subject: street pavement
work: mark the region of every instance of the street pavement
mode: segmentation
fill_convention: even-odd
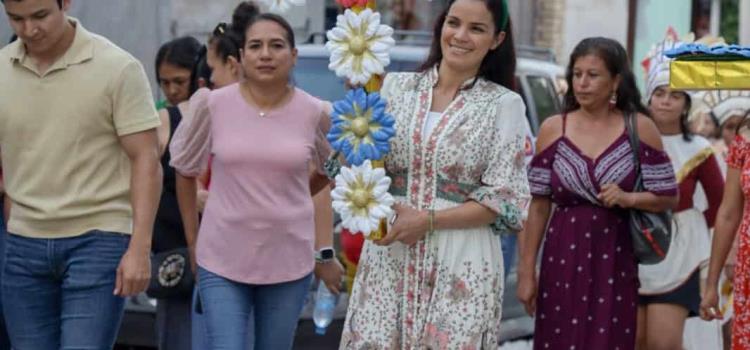
[[[321,336],[316,334],[314,324],[311,320],[302,320],[298,326],[293,349],[296,350],[327,350],[338,349],[341,334],[342,334],[344,319],[336,319],[328,328],[326,334]]]

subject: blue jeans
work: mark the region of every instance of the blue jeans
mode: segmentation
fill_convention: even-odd
[[[117,267],[131,240],[128,235],[98,231],[92,231],[80,236],[71,238],[49,239],[28,238],[12,234],[6,237],[6,259],[3,274],[2,296],[5,308],[4,312],[12,344],[16,350],[84,349],[112,349],[123,314],[124,299],[113,294]]]
[[[255,324],[251,336],[256,350],[269,349],[280,350],[291,349],[298,321],[311,281],[312,274],[294,281],[268,285],[252,285],[232,281],[199,267],[199,289],[207,332],[209,348],[213,350],[242,350],[248,348],[248,330],[252,315]]]
[[[196,350],[201,349],[209,349],[207,331],[201,298],[199,294],[199,289],[197,286],[193,291],[191,319],[191,329],[192,349]],[[247,344],[253,344],[253,340],[254,324],[254,320],[251,318],[248,324],[247,340]]]
[[[502,233],[500,236],[504,267],[505,275],[506,280],[515,264],[516,247],[517,243],[518,233]]]
[[[3,310],[2,305],[2,299],[0,296],[0,350],[10,350],[11,348],[9,337],[7,331],[5,320],[2,314]],[[7,235],[2,207],[2,204],[0,204],[0,274],[4,265],[5,245],[5,240]],[[0,287],[1,285],[2,278],[0,275]],[[4,199],[0,194],[0,200]]]
[[[191,313],[191,332],[192,348],[197,350],[200,349],[209,349],[206,332],[207,333],[202,307],[202,303],[199,296],[198,287],[196,286],[193,291]]]

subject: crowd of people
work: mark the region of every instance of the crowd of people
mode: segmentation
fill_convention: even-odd
[[[750,183],[744,174],[750,165],[749,95],[741,91],[686,92],[669,89],[669,61],[661,56],[650,65],[644,95],[639,91],[627,52],[616,40],[598,37],[582,40],[569,56],[562,114],[547,118],[540,127],[532,160],[526,159],[528,125],[523,98],[515,92],[516,59],[507,0],[453,0],[436,19],[429,56],[417,72],[386,74],[381,91],[398,129],[384,162],[397,205],[384,238],[364,241],[339,348],[344,349],[492,349],[498,347],[505,271],[500,237],[518,235],[518,298],[535,320],[534,349],[682,349],[687,318],[722,319],[727,309],[719,285],[733,286],[733,317],[723,337],[731,349],[750,349],[750,215],[744,211]],[[0,142],[4,199],[2,247],[2,315],[0,349],[112,349],[128,297],[145,291],[157,299],[158,349],[291,349],[299,317],[313,278],[338,294],[344,272],[334,251],[331,183],[324,166],[332,152],[326,136],[331,124],[331,103],[293,85],[291,77],[297,59],[294,32],[283,16],[261,12],[253,1],[243,1],[233,10],[231,23],[218,23],[205,44],[186,36],[165,43],[155,56],[155,73],[165,102],[155,103],[142,64],[107,39],[86,30],[81,22],[66,15],[72,0],[1,0],[18,40],[0,49]],[[672,242],[661,263],[638,264],[629,224],[631,212],[672,212]]]

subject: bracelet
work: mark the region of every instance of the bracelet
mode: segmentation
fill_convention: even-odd
[[[429,209],[428,212],[428,216],[429,228],[428,233],[430,234],[434,232],[435,222],[435,212],[433,209]]]
[[[335,178],[340,172],[342,165],[338,159],[339,155],[339,152],[333,152],[324,164],[324,170],[328,178],[335,181]]]

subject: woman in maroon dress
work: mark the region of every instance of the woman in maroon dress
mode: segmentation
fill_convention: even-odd
[[[659,132],[642,103],[631,72],[625,50],[614,39],[590,38],[582,41],[573,51],[567,71],[567,80],[571,90],[566,94],[564,114],[547,119],[541,127],[537,142],[537,153],[532,162],[529,177],[533,198],[525,231],[519,242],[521,254],[518,270],[518,295],[529,313],[536,313],[535,349],[634,349],[635,339],[638,283],[637,262],[633,253],[627,218],[627,209],[634,208],[656,212],[672,208],[677,202],[677,187],[671,163],[662,148]],[[626,116],[634,116],[640,138],[639,158],[646,192],[632,192],[636,176],[633,155],[625,125]],[[537,286],[536,266],[537,256],[543,236],[545,241]]]

